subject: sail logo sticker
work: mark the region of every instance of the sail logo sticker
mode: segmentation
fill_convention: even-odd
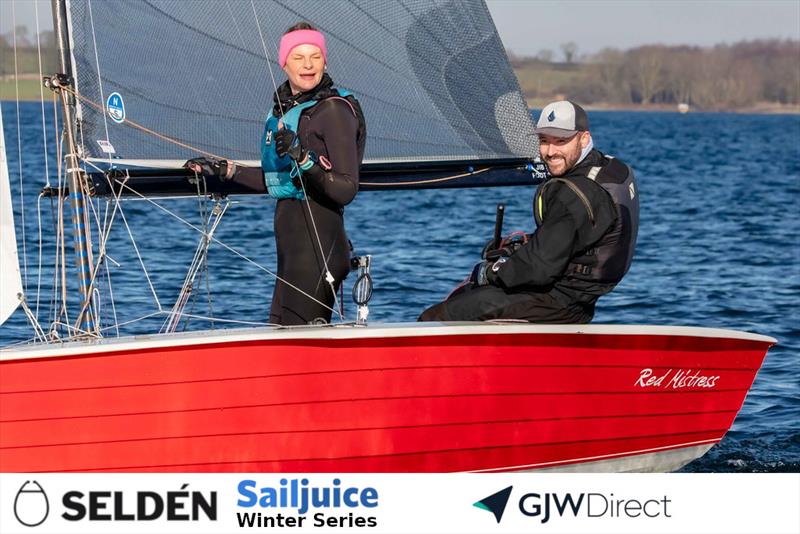
[[[122,96],[116,92],[112,92],[107,99],[106,104],[107,113],[114,122],[119,123],[124,122],[126,115],[124,103]]]
[[[112,144],[106,140],[97,140],[96,142],[100,147],[101,151],[107,154],[115,154],[115,150]]]
[[[40,484],[35,481],[26,481],[20,488],[15,498],[13,511],[18,522],[27,527],[35,527],[42,524],[47,518],[49,514],[49,501],[46,494]]]

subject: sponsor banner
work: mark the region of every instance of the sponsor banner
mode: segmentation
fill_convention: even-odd
[[[237,532],[392,533],[625,533],[800,533],[800,474],[309,474],[36,474],[0,475],[0,533],[233,533]]]

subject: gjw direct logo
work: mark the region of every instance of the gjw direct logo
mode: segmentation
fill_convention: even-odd
[[[598,518],[671,518],[671,499],[666,495],[648,498],[620,498],[611,493],[587,492],[546,492],[540,493],[530,492],[522,495],[517,502],[518,511],[526,517],[537,518],[543,524],[555,518],[573,517]],[[510,486],[473,503],[473,506],[487,511],[493,514],[497,522],[500,523],[514,486]]]
[[[177,490],[162,492],[156,491],[69,490],[60,495],[60,503],[62,510],[56,512],[61,519],[70,522],[129,522],[142,521],[151,522],[157,520],[188,522],[217,520],[217,491],[206,492],[189,490],[188,484],[184,484]],[[14,516],[19,523],[27,527],[36,527],[44,523],[51,514],[51,499],[37,480],[23,482],[15,497],[13,507]],[[55,507],[59,500],[55,500],[52,507]]]

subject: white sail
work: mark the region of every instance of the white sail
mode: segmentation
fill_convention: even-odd
[[[3,127],[2,109],[0,109],[0,326],[4,323],[20,304],[18,295],[22,293],[22,288],[11,198],[11,193]]]

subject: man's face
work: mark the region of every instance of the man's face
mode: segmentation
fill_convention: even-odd
[[[552,176],[561,176],[573,168],[579,159],[583,148],[587,147],[591,138],[589,132],[578,132],[570,138],[563,138],[541,134],[539,135],[540,151],[542,159],[546,164]]]

